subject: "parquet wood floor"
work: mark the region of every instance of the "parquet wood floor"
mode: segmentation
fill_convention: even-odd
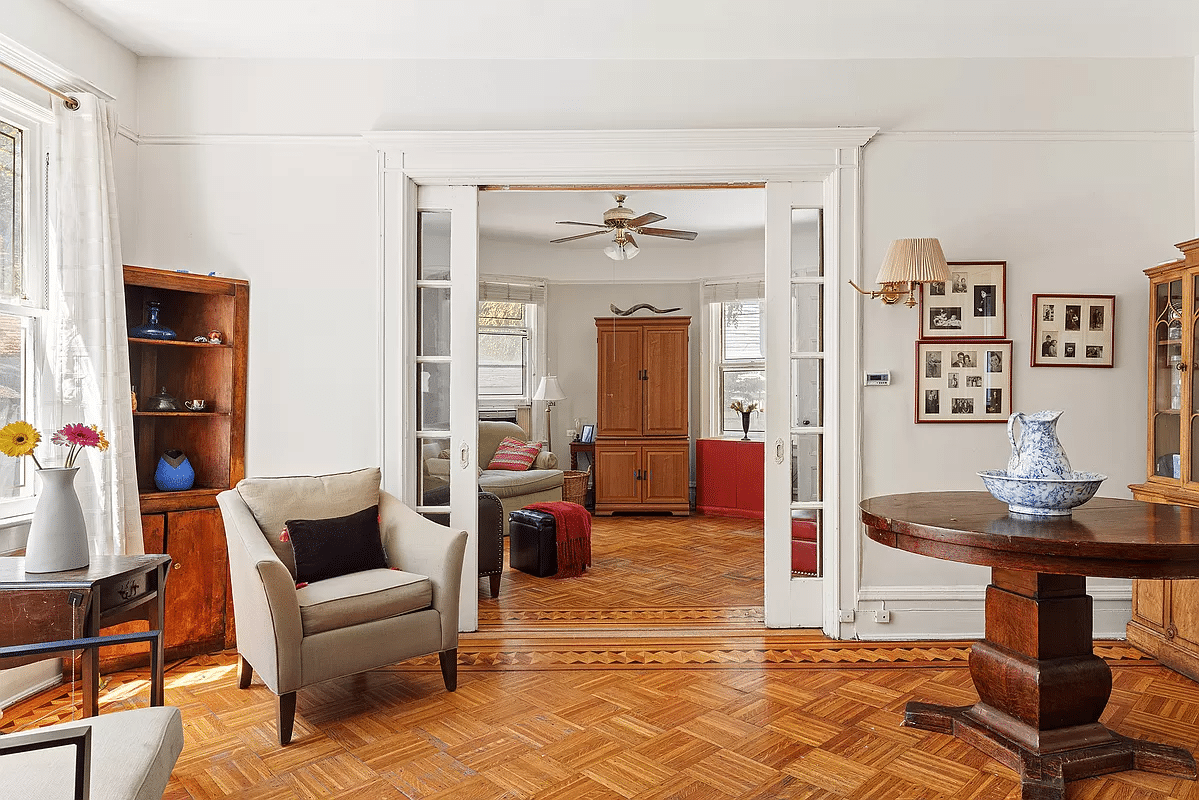
[[[539,578],[505,567],[498,599],[491,598],[485,580],[479,583],[479,630],[499,632],[578,630],[590,633],[602,628],[729,630],[738,628],[759,630],[763,628],[763,537],[761,520],[701,516],[613,516],[592,518],[593,565],[580,577],[567,579]]]
[[[711,518],[602,519],[593,527],[594,568],[580,578],[561,581],[506,571],[498,601],[480,585],[481,630],[460,639],[458,691],[445,693],[435,658],[419,659],[300,691],[294,743],[281,749],[275,740],[274,697],[256,677],[249,690],[237,690],[235,653],[198,657],[169,666],[165,700],[183,711],[186,743],[165,797],[169,800],[356,798],[431,800],[686,800],[742,798],[845,798],[849,800],[1013,800],[1020,794],[1014,773],[952,737],[898,726],[908,699],[956,705],[975,701],[963,642],[872,643],[828,640],[814,630],[768,631],[761,624],[761,536],[759,523]],[[1113,665],[1115,689],[1103,720],[1118,732],[1199,750],[1199,686],[1120,642],[1102,642],[1095,650]],[[1068,800],[1199,800],[1197,784],[1134,771],[1070,783]],[[60,687],[5,711],[0,730],[15,730],[68,718],[76,711],[68,687]],[[106,675],[101,713],[146,704],[149,690],[144,669]]]
[[[827,663],[791,670],[772,663],[694,664],[689,668],[651,669],[635,663],[580,669],[565,665],[520,669],[463,660],[457,692],[445,692],[435,663],[413,662],[326,683],[300,692],[294,744],[280,749],[274,737],[274,696],[256,679],[247,691],[236,688],[236,656],[231,652],[173,664],[166,678],[166,700],[183,709],[186,745],[172,776],[166,800],[341,798],[525,800],[663,800],[667,798],[847,798],[851,800],[1015,800],[1019,793],[1014,774],[974,749],[947,736],[899,727],[903,706],[910,699],[957,705],[976,699],[964,660],[955,656],[938,665],[892,662],[888,646],[862,645],[884,669],[847,669]],[[1103,721],[1119,732],[1199,750],[1199,685],[1146,659],[1120,659],[1121,644],[1113,644],[1115,688]],[[1157,800],[1199,797],[1199,786],[1191,782],[1133,771],[1070,783],[1069,800]],[[145,704],[148,692],[143,671],[111,674],[101,697],[102,713]],[[40,716],[44,725],[72,712],[67,691],[59,690],[15,709],[3,719],[5,730],[24,727]],[[846,650],[843,643],[821,643],[812,635],[808,645],[792,642],[796,650]],[[465,641],[465,654],[487,650]]]

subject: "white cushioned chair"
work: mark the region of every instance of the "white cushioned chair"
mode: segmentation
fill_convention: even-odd
[[[460,585],[467,532],[452,531],[421,516],[380,488],[380,469],[372,468],[353,472],[313,477],[248,478],[216,497],[225,523],[240,665],[239,686],[247,689],[254,670],[279,698],[277,716],[280,745],[290,743],[298,688],[437,652],[447,691],[456,689],[456,656]],[[279,540],[285,521],[295,519],[326,519],[344,516],[379,505],[380,532],[388,569],[372,569],[315,581],[298,589],[291,543]]]
[[[127,710],[0,736],[0,797],[25,799],[89,797],[93,800],[161,800],[184,742],[181,713],[177,707],[164,706]]]

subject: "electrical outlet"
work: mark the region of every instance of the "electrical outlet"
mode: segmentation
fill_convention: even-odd
[[[842,623],[850,623],[855,621],[855,611],[852,609],[842,609],[838,611],[838,621]]]
[[[891,615],[889,610],[885,609],[881,609],[874,612],[876,623],[891,623]]]

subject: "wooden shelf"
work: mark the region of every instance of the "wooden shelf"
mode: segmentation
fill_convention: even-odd
[[[155,339],[135,337],[129,337],[128,341],[132,344],[160,345],[165,346],[216,349],[232,349],[232,344],[224,342],[220,343],[202,342],[197,342],[188,340],[174,339]]]
[[[193,411],[149,412],[138,411],[134,413],[134,417],[177,417],[200,418],[204,417],[227,418],[232,415],[227,412],[207,412],[209,411],[197,412]]]
[[[244,280],[127,266],[123,269],[127,330],[142,324],[148,302],[160,303],[160,323],[179,334],[175,339],[128,337],[131,382],[141,404],[160,392],[180,399],[205,399],[208,410],[134,411],[134,444],[143,536],[147,552],[167,552],[175,559],[166,589],[165,645],[169,658],[182,658],[234,645],[234,628],[227,590],[226,548],[222,518],[215,497],[244,478],[249,286]],[[170,449],[183,451],[196,475],[194,487],[181,491],[158,491],[154,478],[161,456]],[[213,329],[221,331],[222,343],[193,341]]]

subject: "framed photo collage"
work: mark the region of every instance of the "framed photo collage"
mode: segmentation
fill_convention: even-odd
[[[922,283],[920,302],[920,337],[916,343],[915,423],[956,422],[1006,422],[1011,413],[1013,343],[1006,338],[1006,261],[949,262],[950,281]]]

